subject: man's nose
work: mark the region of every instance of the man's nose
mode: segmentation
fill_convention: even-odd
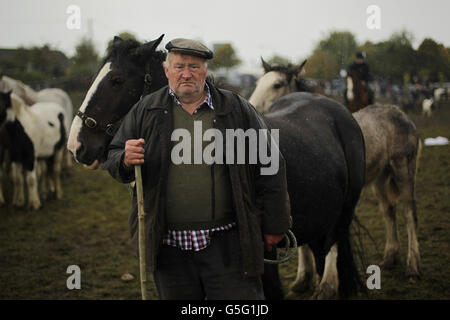
[[[182,77],[187,78],[193,77],[192,76],[192,74],[188,67],[187,67],[183,69],[182,73]]]

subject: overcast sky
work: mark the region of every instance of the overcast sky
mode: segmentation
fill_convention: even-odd
[[[317,41],[333,29],[351,31],[359,42],[370,40],[375,42],[386,39],[394,32],[405,28],[415,35],[414,47],[417,47],[424,38],[429,37],[450,47],[450,0],[444,0],[311,0],[305,1],[293,0],[106,0],[0,0],[0,48],[12,48],[22,45],[27,46],[49,44],[71,56],[74,52],[74,47],[84,35],[92,34],[97,50],[103,54],[107,43],[114,35],[124,31],[132,32],[141,40],[151,40],[165,33],[163,44],[176,37],[183,37],[200,39],[211,48],[213,43],[232,42],[246,69],[258,70],[260,63],[260,55],[268,59],[275,53],[289,58],[295,62],[309,55]],[[66,9],[71,5],[79,6],[81,14],[81,25],[79,30],[67,28],[66,24],[69,16]],[[369,29],[366,24],[370,14],[365,12],[371,4],[380,7],[381,29]],[[90,29],[88,20],[92,21]]]

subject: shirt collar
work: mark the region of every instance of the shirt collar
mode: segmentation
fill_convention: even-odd
[[[213,105],[211,96],[210,89],[207,83],[205,81],[205,86],[207,93],[207,94],[204,100],[196,109],[198,109],[204,104],[206,104],[210,109],[214,110],[214,106]],[[181,107],[182,105],[175,93],[169,85],[169,95],[173,98],[177,105]]]

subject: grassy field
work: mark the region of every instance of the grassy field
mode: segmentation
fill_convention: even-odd
[[[140,288],[137,278],[127,282],[121,280],[121,275],[127,270],[137,277],[139,273],[136,255],[130,241],[127,221],[131,199],[125,187],[114,180],[104,171],[89,171],[76,164],[63,178],[64,198],[60,201],[55,200],[47,201],[41,211],[31,212],[6,206],[0,209],[0,299],[140,299]],[[368,292],[370,299],[450,299],[450,232],[450,146],[423,147],[417,179],[416,190],[419,223],[418,232],[422,261],[422,278],[415,283],[409,283],[404,275],[406,257],[407,239],[401,207],[397,212],[402,263],[390,271],[381,271],[381,289]],[[371,190],[365,189],[357,209],[357,215],[362,223],[370,232],[376,243],[364,235],[363,240],[367,264],[380,264],[384,248],[384,223]],[[446,105],[441,113],[429,119],[424,119],[418,115],[410,115],[418,128],[421,137],[450,136],[450,105]],[[78,265],[81,270],[81,290],[67,290],[66,281],[69,276],[66,272],[69,265]],[[285,291],[296,274],[297,260],[293,259],[281,266],[281,277]],[[76,94],[72,96],[75,106],[79,105],[83,95]],[[150,299],[158,298],[152,282],[150,288]],[[311,292],[289,298],[293,299],[310,298]],[[361,268],[362,280],[366,279],[365,269]],[[367,298],[361,295],[355,298]]]

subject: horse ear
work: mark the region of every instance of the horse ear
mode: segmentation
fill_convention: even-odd
[[[123,41],[123,39],[118,36],[114,36],[113,43],[114,44],[115,44],[119,43]]]
[[[158,46],[161,42],[164,36],[164,34],[162,34],[159,38],[150,42],[149,45],[151,44],[152,50],[155,51]]]
[[[145,57],[150,54],[156,51],[156,49],[161,42],[164,36],[164,34],[162,34],[158,39],[148,42],[139,47],[136,51],[136,53],[137,55]]]
[[[264,69],[265,73],[266,73],[270,71],[271,71],[272,67],[266,62],[265,62],[263,58],[261,56],[262,65]]]
[[[304,68],[307,62],[307,59],[305,59],[298,68],[297,70],[297,74],[299,77],[306,72],[305,68]]]
[[[299,67],[298,69],[300,73],[306,64],[307,62],[307,59],[305,59]]]
[[[308,60],[304,60],[301,64],[297,66],[293,66],[288,69],[287,73],[292,75],[296,78],[300,78],[302,73],[304,73],[304,67],[307,61]]]

